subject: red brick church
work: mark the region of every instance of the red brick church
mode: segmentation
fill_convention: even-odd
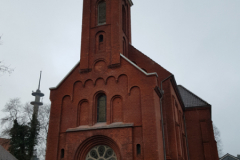
[[[214,137],[211,116],[211,105],[206,102],[182,86],[177,85],[173,74],[168,71],[139,51],[131,45],[131,12],[132,0],[83,0],[82,40],[80,61],[60,83],[55,88],[51,88],[51,93],[50,98],[52,102],[47,143],[47,147],[46,160],[191,160],[219,160],[218,156],[216,144]]]

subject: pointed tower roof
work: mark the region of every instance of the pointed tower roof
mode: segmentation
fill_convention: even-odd
[[[181,96],[183,100],[183,102],[186,108],[189,107],[201,107],[209,105],[211,104],[209,104],[205,101],[187,89],[181,85],[178,85],[178,88]]]

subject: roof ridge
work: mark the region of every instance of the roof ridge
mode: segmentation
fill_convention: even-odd
[[[145,56],[155,63],[160,67],[164,69],[166,71],[173,75],[173,74],[161,65],[151,58],[138,49],[131,44],[128,44],[131,46]],[[130,60],[131,60],[131,59],[130,58]]]
[[[187,91],[192,95],[200,100],[205,103],[209,105],[210,105],[210,104],[195,94],[186,88],[181,85],[177,85],[180,87],[181,87]]]

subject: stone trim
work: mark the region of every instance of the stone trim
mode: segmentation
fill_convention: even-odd
[[[158,74],[156,72],[148,73],[142,69],[130,60],[122,54],[120,52],[120,56],[130,63],[132,65],[143,73],[147,76],[154,76],[154,74],[157,78],[158,76]]]
[[[120,128],[132,127],[135,125],[132,123],[126,123],[118,122],[107,125],[106,122],[102,122],[104,123],[96,123],[96,124],[92,126],[87,125],[76,127],[78,128],[73,128],[67,129],[66,133],[67,132],[74,132],[79,131],[94,130],[105,129]]]

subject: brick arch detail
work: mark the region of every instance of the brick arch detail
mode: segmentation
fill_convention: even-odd
[[[68,129],[68,124],[63,123],[61,123],[66,121],[67,118],[68,120],[68,115],[70,115],[72,110],[70,109],[72,109],[71,106],[71,97],[70,95],[66,95],[62,98],[61,107],[61,112],[60,127],[60,131],[64,132],[65,131]]]
[[[109,84],[111,79],[114,79],[114,82],[117,83],[117,79],[113,76],[109,76],[108,78],[107,76],[106,83],[107,84]]]
[[[95,64],[100,61],[104,61],[106,64],[106,60],[103,58],[99,58],[95,60],[94,61],[93,66],[92,66],[93,68]]]
[[[142,114],[141,97],[141,91],[139,87],[138,86],[134,86],[132,87],[131,88],[129,93],[129,97],[130,105],[132,107],[126,108],[124,108],[128,111],[124,114],[126,115],[126,113],[128,118],[127,121],[129,122],[133,122],[135,126],[136,125],[141,125],[142,123]],[[131,115],[135,115],[136,116],[131,116]]]
[[[118,76],[117,81],[119,84],[120,79],[124,77],[126,77],[127,83],[128,86],[128,76],[126,74],[122,74]]]
[[[116,95],[112,97],[111,102],[111,123],[116,122],[123,122],[123,100],[122,96],[118,95]],[[117,102],[121,104],[117,104],[113,103],[117,100],[119,101]]]
[[[96,79],[94,85],[95,87],[98,83],[102,83],[99,81],[103,81],[103,82],[105,86],[106,82],[104,79],[105,78],[100,77]]]
[[[73,92],[72,90],[73,94],[72,92],[73,97],[72,95],[72,101],[74,101],[76,99],[76,95],[77,97],[80,93],[82,88],[83,88],[83,84],[82,81],[76,81],[73,85]]]
[[[107,43],[106,38],[106,32],[102,30],[98,32],[95,34],[95,51],[96,49],[95,54],[99,53],[107,51],[106,50],[106,41]],[[103,37],[103,42],[99,42],[99,36],[102,35]]]
[[[100,3],[98,2],[105,1],[106,3],[106,0],[97,0],[96,2],[96,6]]]
[[[106,0],[97,0],[95,4],[96,8],[97,11],[98,9],[98,4],[101,2],[106,2],[107,4]]]
[[[94,83],[92,79],[87,79],[84,83],[83,87],[85,88],[87,83],[90,82],[88,83],[92,83],[92,88],[94,85]]]
[[[64,95],[62,99],[62,105],[67,99],[68,97],[71,101],[71,96],[69,95]]]
[[[87,99],[83,99],[79,102],[77,112],[77,126],[84,125],[88,125],[89,123],[89,101]]]
[[[75,153],[74,160],[81,160],[85,159],[89,151],[94,147],[98,145],[106,145],[112,148],[114,151],[116,155],[118,160],[121,160],[121,157],[120,150],[117,144],[114,140],[109,137],[102,135],[95,135],[97,136],[93,136],[89,138],[88,138],[81,143]]]
[[[106,72],[108,68],[107,69],[107,64],[105,59],[101,58],[96,59],[93,63],[92,68],[94,72],[99,73],[101,74]],[[102,64],[98,64],[102,62],[103,62]]]
[[[131,91],[135,88],[139,89],[141,95],[141,91],[140,88],[137,86],[132,86],[129,90],[129,97],[131,95]]]

